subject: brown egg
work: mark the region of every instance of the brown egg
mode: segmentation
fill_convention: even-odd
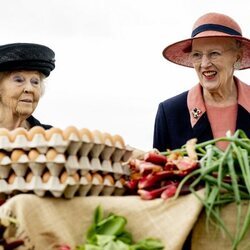
[[[47,152],[46,155],[47,161],[53,161],[56,157],[58,154],[58,153],[54,148],[50,148]]]
[[[27,174],[25,179],[26,183],[30,183],[32,179],[33,175],[34,176],[32,172],[30,172],[32,171],[28,172],[28,174]]]
[[[102,133],[98,130],[94,130],[93,132],[92,130],[93,139],[94,137],[94,142],[98,144],[104,144],[104,138]]]
[[[11,136],[10,135],[11,132],[7,129],[5,128],[0,128],[0,137],[3,136],[5,136],[9,138],[9,140]]]
[[[76,171],[73,175],[74,180],[77,182],[81,181],[80,180],[80,177],[78,173]]]
[[[38,157],[40,154],[38,151],[39,150],[33,149],[31,149],[28,154],[28,158],[32,161],[35,161]]]
[[[82,176],[85,177],[89,184],[92,180],[92,176],[88,171],[87,173]]]
[[[21,149],[14,149],[11,154],[11,157],[10,157],[12,161],[13,162],[17,162],[20,158],[21,156],[26,155],[25,151]]]
[[[16,176],[15,172],[14,174],[13,172],[8,178],[8,184],[13,184],[15,180]]]
[[[75,127],[73,126],[69,126],[64,130],[63,131],[63,137],[66,141],[67,140],[69,139],[71,135],[75,135],[79,141],[81,137],[79,130]]]
[[[18,128],[17,128],[11,131],[10,134],[10,139],[13,143],[14,142],[17,136],[22,135],[26,137],[27,139],[28,137],[28,131],[25,129],[21,127],[20,127]]]
[[[125,144],[123,138],[119,135],[113,135],[114,146],[120,148],[125,148]]]
[[[4,152],[0,151],[0,162],[1,162],[3,158],[7,156],[8,155]]]
[[[103,182],[106,183],[111,184],[109,185],[114,185],[115,184],[114,179],[110,174],[108,174],[104,176],[104,178]]]
[[[89,129],[85,128],[81,128],[83,129],[80,129],[79,134],[80,132],[80,138],[83,140],[81,141],[88,142],[94,142],[93,134],[92,133]]]
[[[111,147],[115,145],[114,144],[113,137],[108,133],[103,133],[104,143],[106,145]]]
[[[69,176],[67,172],[68,171],[64,171],[61,175],[60,177],[60,181],[61,183],[65,183],[67,179]],[[79,173],[74,173],[72,176],[76,182],[79,182],[80,178],[78,174]]]
[[[35,126],[33,127],[29,130],[28,131],[28,140],[29,140],[31,141],[36,134],[40,134],[44,136],[45,138],[45,129],[43,127],[39,126]]]
[[[47,130],[45,130],[45,137],[47,141],[50,140],[53,135],[54,134],[58,134],[62,136],[63,136],[63,132],[62,129],[54,127],[51,128]]]
[[[124,186],[126,183],[126,179],[123,177],[122,176],[119,180],[122,185]]]
[[[48,171],[46,171],[42,176],[42,181],[43,183],[47,183],[49,180],[51,176],[50,172]]]
[[[68,173],[65,171],[61,174],[60,179],[60,183],[65,183],[68,177]]]
[[[92,178],[92,180],[96,179],[97,180],[99,184],[103,184],[103,177],[98,173],[93,173]]]

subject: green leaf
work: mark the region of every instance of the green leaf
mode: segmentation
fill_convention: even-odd
[[[116,237],[113,235],[96,235],[97,243],[97,245],[102,247],[106,245],[110,242],[115,240]]]
[[[103,248],[101,247],[90,244],[85,244],[84,248],[82,249],[87,250],[103,250]]]
[[[96,225],[101,221],[103,220],[103,210],[101,206],[100,205],[95,209],[94,216],[94,224],[96,224]]]
[[[132,234],[127,231],[123,231],[121,234],[117,235],[117,240],[119,240],[127,244],[127,245],[131,245],[133,241]]]
[[[104,250],[129,250],[129,246],[124,243],[120,241],[112,241],[108,243],[103,249]]]
[[[120,250],[129,250],[129,244],[127,244],[119,240],[116,241],[116,246],[117,248],[115,249]]]
[[[86,240],[88,243],[95,244],[96,242],[96,228],[94,224],[93,224],[88,228],[86,236]]]
[[[151,238],[146,239],[142,240],[131,246],[130,250],[163,250],[164,248],[164,246],[160,240]]]
[[[112,235],[117,235],[121,234],[124,230],[125,224],[126,226],[127,220],[124,218],[126,217],[118,216],[113,216],[112,219],[106,220],[106,222],[96,228],[96,232],[97,234]]]

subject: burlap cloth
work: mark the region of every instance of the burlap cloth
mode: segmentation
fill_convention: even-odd
[[[232,249],[230,240],[218,228],[210,225],[208,231],[205,224],[206,216],[201,204],[194,195],[190,194],[179,198],[173,201],[166,201],[159,199],[145,201],[136,196],[128,196],[116,197],[112,196],[86,197],[76,197],[70,200],[58,198],[41,198],[35,195],[29,194],[20,194],[8,200],[5,204],[0,207],[0,216],[9,215],[15,216],[19,222],[19,227],[15,235],[25,238],[25,246],[17,249],[33,249],[42,250],[56,249],[59,244],[67,243],[74,249],[79,244],[83,243],[85,239],[84,236],[87,229],[92,222],[93,212],[98,205],[102,205],[105,214],[112,212],[124,216],[129,220],[126,229],[132,233],[135,241],[149,237],[156,237],[161,239],[165,245],[165,250],[181,250],[188,235],[192,233],[191,250],[228,250]],[[221,215],[230,231],[235,233],[236,223],[236,208],[235,204],[229,204],[221,209]],[[238,250],[246,250],[250,249],[250,229],[237,249]],[[244,220],[248,202],[244,202],[242,210],[242,223]]]
[[[20,224],[16,234],[26,238],[26,246],[17,249],[34,249],[38,250],[57,249],[57,245],[66,243],[75,249],[76,245],[84,242],[84,236],[87,229],[92,222],[93,212],[98,205],[102,205],[105,214],[112,212],[126,217],[128,221],[126,229],[132,233],[135,241],[149,237],[156,237],[161,239],[165,245],[165,250],[180,250],[194,225],[202,209],[202,205],[195,196],[191,194],[180,197],[176,200],[172,201],[165,201],[161,199],[157,199],[148,201],[142,200],[136,196],[123,196],[119,197],[115,196],[80,197],[76,197],[70,200],[58,198],[43,198],[30,194],[20,194],[9,199],[4,205],[0,207],[0,216],[6,214],[10,213],[16,217]]]
[[[202,211],[194,227],[192,234],[192,250],[232,250],[232,243],[223,231],[217,226],[209,224],[208,228],[206,225],[206,215],[204,211]],[[221,217],[224,221],[226,226],[231,234],[234,235],[236,231],[237,208],[235,203],[231,203],[225,206],[220,209],[220,213]],[[250,250],[250,231],[249,228],[245,236],[241,241],[236,250]],[[242,226],[242,224],[246,218],[245,216],[249,205],[249,201],[243,201],[242,204],[242,213],[240,221]]]

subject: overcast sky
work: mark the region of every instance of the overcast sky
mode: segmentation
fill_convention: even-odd
[[[152,146],[154,120],[159,102],[188,89],[198,82],[194,70],[173,64],[165,60],[162,56],[162,50],[171,43],[190,37],[192,26],[197,18],[207,12],[219,12],[230,15],[239,23],[245,36],[250,38],[250,4],[244,0],[176,0],[172,1],[164,0],[8,0],[2,1],[0,21],[1,29],[1,43],[24,42],[42,43],[52,48],[56,55],[56,67],[47,80],[45,94],[42,98],[34,115],[40,121],[63,129],[70,125],[80,128],[86,127],[92,130],[96,129],[113,134],[120,134],[124,139],[126,144],[145,150],[150,150]],[[250,70],[235,73],[244,81],[250,84]]]

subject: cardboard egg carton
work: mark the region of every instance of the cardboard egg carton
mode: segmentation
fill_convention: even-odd
[[[37,176],[30,172],[27,173],[26,176],[18,176],[13,172],[5,179],[0,179],[1,190],[0,193],[11,196],[21,193],[33,193],[37,195],[42,197],[48,195],[58,198],[61,197],[69,199],[78,196],[97,196],[101,195],[105,196],[116,195],[122,195],[125,191],[124,184],[125,180],[121,179],[116,181],[110,174],[102,175],[98,173],[94,173],[92,174],[88,173],[81,177],[77,172],[73,175],[69,175],[67,171],[63,171],[59,176],[55,176],[51,175],[49,171],[45,171],[41,176]]]
[[[133,149],[128,146],[126,146],[121,136],[117,135],[112,136],[108,133],[102,133],[97,130],[91,131],[85,128],[79,130],[72,126],[64,130],[57,128],[53,128],[46,130],[40,127],[34,127],[28,130],[21,128],[11,131],[0,128],[0,168],[1,194],[16,194],[22,192],[32,192],[40,196],[44,196],[48,194],[58,197],[70,198],[74,196],[97,195],[122,195],[125,191],[123,178],[130,175],[129,168],[126,163],[132,154]],[[62,173],[66,173],[68,177],[61,181]],[[46,174],[50,176],[49,180],[44,181]],[[77,180],[76,176],[80,177]]]
[[[119,177],[125,175],[129,176],[130,174],[129,169],[125,163],[120,161],[118,162],[114,162],[110,160],[103,160],[99,158],[89,158],[86,156],[80,156],[80,158],[76,155],[66,155],[62,153],[57,152],[54,148],[49,148],[45,155],[34,149],[29,150],[31,151],[25,151],[21,149],[16,149],[12,150],[10,154],[4,152],[0,152],[0,178],[7,178],[11,170],[18,176],[26,176],[27,171],[31,171],[35,176],[40,176],[46,170],[48,170],[52,176],[58,176],[63,171],[67,171],[68,175],[72,175],[76,172],[79,171],[82,176],[89,172],[95,173],[98,172],[102,173],[104,175],[109,173],[114,175],[115,179],[119,179]]]
[[[63,130],[59,128],[53,128],[46,130],[39,126],[35,126],[29,130],[22,128],[18,128],[14,130],[10,131],[4,128],[0,128],[0,149],[9,152],[15,149],[21,149],[27,151],[32,149],[36,149],[41,153],[46,153],[49,148],[54,148],[57,152],[72,155],[88,156],[92,158],[100,158],[106,160],[112,159],[114,161],[127,161],[131,155],[133,150],[129,146],[125,145],[123,138],[118,135],[112,135],[108,133],[103,133],[97,130],[91,131],[86,128],[78,129],[73,126],[70,126]]]

